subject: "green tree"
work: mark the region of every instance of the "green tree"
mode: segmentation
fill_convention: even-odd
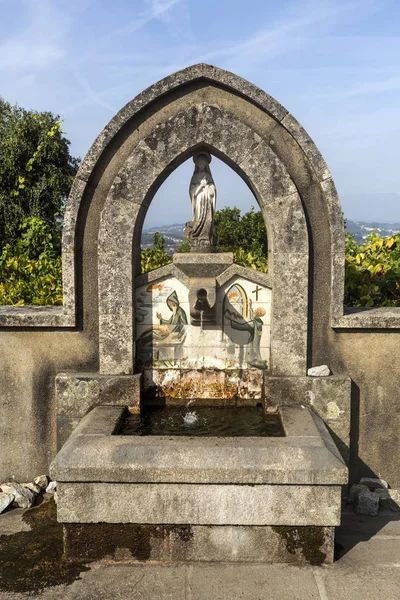
[[[240,209],[236,207],[227,207],[215,212],[215,228],[218,239],[217,251],[224,252],[229,251],[236,252],[239,248],[243,251],[266,256],[268,251],[267,234],[263,217],[261,211],[255,211],[253,205],[250,210],[242,215]]]
[[[0,98],[0,250],[7,244],[13,245],[18,237],[21,224],[28,217],[36,217],[42,219],[48,225],[53,238],[54,249],[58,253],[63,211],[69,191],[80,161],[69,154],[70,142],[64,137],[59,117],[49,112],[28,111],[16,105],[14,106]]]
[[[216,211],[214,221],[216,234],[218,239],[217,252],[233,252],[235,262],[251,268],[265,272],[268,270],[268,243],[264,220],[261,211],[255,211],[253,205],[250,210],[242,215],[240,209],[236,207],[231,208],[227,207],[220,210]],[[188,240],[184,239],[178,247],[178,252],[190,252],[190,245]]]

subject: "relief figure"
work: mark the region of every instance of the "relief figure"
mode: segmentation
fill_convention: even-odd
[[[260,347],[263,324],[261,317],[265,316],[266,312],[263,307],[259,307],[253,310],[252,305],[252,301],[250,298],[249,303],[249,321],[241,321],[237,320],[232,317],[232,313],[228,308],[225,312],[225,316],[230,322],[232,329],[249,332],[250,336],[247,346],[247,361],[250,365],[260,369],[267,369],[267,361],[263,360],[261,356]]]

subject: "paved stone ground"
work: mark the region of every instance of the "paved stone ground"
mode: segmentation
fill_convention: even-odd
[[[245,564],[198,564],[181,565],[92,563],[87,571],[81,572],[80,577],[69,585],[57,585],[32,594],[0,590],[0,600],[24,600],[35,597],[45,600],[103,600],[123,599],[142,600],[310,600],[400,600],[400,513],[387,512],[375,517],[358,517],[349,507],[343,515],[343,525],[337,533],[338,557],[334,565],[319,567],[299,567],[279,565]],[[5,537],[28,532],[29,528],[22,520],[23,511],[14,511],[0,517],[0,546]]]

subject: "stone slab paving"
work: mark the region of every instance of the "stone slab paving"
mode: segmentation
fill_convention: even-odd
[[[120,564],[116,565],[96,564],[78,580],[69,586],[58,586],[46,589],[42,593],[34,595],[0,592],[0,600],[25,600],[35,597],[45,600],[117,600],[121,599],[144,600],[284,600],[378,600],[397,600],[400,596],[400,567],[383,566],[375,567],[371,565],[367,568],[345,568],[337,564],[332,567],[300,567],[277,565],[212,565],[208,564],[168,566],[135,564]]]
[[[91,563],[88,570],[81,572],[80,577],[71,584],[45,588],[40,594],[23,594],[0,590],[0,600],[26,600],[35,597],[45,600],[117,600],[121,599],[144,600],[347,600],[400,600],[400,513],[381,513],[377,518],[355,516],[351,510],[346,510],[343,519],[345,529],[338,529],[339,557],[333,565],[321,567],[302,567],[282,565],[244,564],[213,564],[207,563],[168,565],[137,563]],[[3,515],[0,519],[0,546],[3,538],[26,531],[26,524],[21,521],[25,511],[17,510]]]

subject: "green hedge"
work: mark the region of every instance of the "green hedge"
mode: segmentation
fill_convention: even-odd
[[[20,229],[20,236],[14,245],[6,245],[0,256],[0,305],[49,305],[62,304],[62,274],[61,259],[56,250],[60,240],[54,241],[49,227],[42,219],[31,217],[24,220]],[[382,239],[378,234],[371,234],[364,244],[358,244],[351,235],[346,235],[345,292],[345,305],[361,307],[400,306],[400,234]],[[172,257],[166,253],[163,234],[155,233],[153,247],[142,251],[141,258],[142,273],[153,270],[172,261]],[[235,262],[266,273],[268,266],[268,258],[255,248],[244,248],[239,246],[233,249]],[[185,241],[181,245],[180,250],[188,251]]]

